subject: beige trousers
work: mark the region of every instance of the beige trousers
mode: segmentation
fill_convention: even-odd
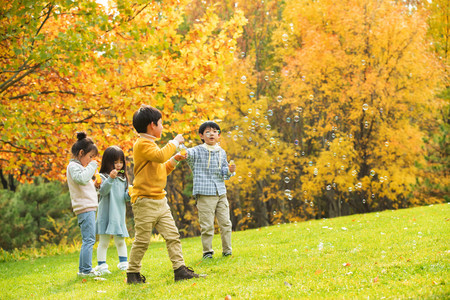
[[[232,252],[231,242],[232,224],[230,218],[229,205],[226,194],[218,196],[197,195],[197,206],[199,217],[199,221],[201,229],[201,237],[203,248],[203,254],[209,252],[213,252],[212,244],[214,233],[214,220],[216,216],[219,225],[222,243],[222,253],[228,253]]]
[[[132,245],[129,258],[128,273],[138,273],[141,269],[141,262],[148,248],[153,228],[157,230],[165,240],[168,252],[174,271],[185,264],[183,258],[179,232],[173,218],[166,198],[158,200],[147,198],[138,198],[132,206],[135,222],[135,239]]]

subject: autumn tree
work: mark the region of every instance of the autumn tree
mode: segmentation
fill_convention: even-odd
[[[0,82],[0,115],[2,130],[0,141],[0,165],[2,182],[5,187],[8,183],[7,176],[11,175],[20,181],[25,181],[39,175],[52,179],[65,180],[64,172],[75,131],[85,130],[93,137],[101,150],[112,144],[118,144],[129,152],[135,136],[131,124],[132,113],[143,103],[150,104],[162,110],[166,124],[171,120],[166,139],[176,132],[183,133],[188,132],[197,125],[198,117],[216,114],[207,103],[225,93],[223,66],[232,58],[228,48],[233,47],[246,18],[238,11],[228,21],[220,21],[212,8],[207,10],[192,26],[184,27],[184,9],[189,1],[110,1],[108,7],[104,7],[93,1],[3,1],[0,12],[2,37],[0,61],[1,65]]]
[[[428,47],[426,19],[424,15],[410,10],[401,4],[368,0],[364,1],[353,1],[287,2],[284,17],[285,23],[278,32],[278,42],[283,45],[283,39],[287,39],[288,47],[278,47],[285,65],[283,71],[290,75],[284,78],[281,89],[293,112],[296,106],[303,109],[300,120],[304,126],[300,145],[307,157],[298,161],[303,175],[303,188],[306,198],[313,199],[327,217],[347,213],[404,207],[415,203],[416,199],[411,196],[413,186],[419,173],[415,163],[423,160],[421,124],[432,118],[436,108],[433,100],[443,74],[440,65]]]

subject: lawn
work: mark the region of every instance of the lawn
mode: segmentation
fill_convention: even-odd
[[[328,219],[314,220],[301,223],[285,224],[233,233],[233,257],[221,257],[220,236],[215,236],[214,243],[216,254],[213,260],[201,261],[201,242],[199,237],[182,239],[185,262],[198,273],[209,274],[204,278],[174,283],[173,273],[164,242],[153,242],[144,258],[142,272],[147,277],[148,285],[126,285],[126,273],[117,269],[117,253],[112,242],[108,252],[108,263],[113,274],[103,276],[104,280],[77,278],[78,262],[78,253],[45,257],[33,260],[0,263],[0,299],[7,299],[224,299],[228,295],[233,299],[393,299],[421,298],[450,299],[450,204],[437,205]]]

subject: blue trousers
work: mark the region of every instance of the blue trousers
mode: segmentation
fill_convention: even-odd
[[[82,242],[79,261],[79,273],[89,273],[92,269],[92,261],[93,247],[95,243],[96,239],[95,234],[95,211],[90,211],[77,215],[78,220],[78,224],[81,230]]]

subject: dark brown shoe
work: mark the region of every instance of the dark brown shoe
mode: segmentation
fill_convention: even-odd
[[[145,276],[141,274],[139,272],[137,273],[127,273],[127,283],[130,284],[139,284],[147,282]]]
[[[174,271],[175,277],[175,281],[183,280],[188,279],[203,277],[207,276],[206,275],[202,275],[196,274],[192,268],[191,267],[181,266],[181,267],[177,269]]]

